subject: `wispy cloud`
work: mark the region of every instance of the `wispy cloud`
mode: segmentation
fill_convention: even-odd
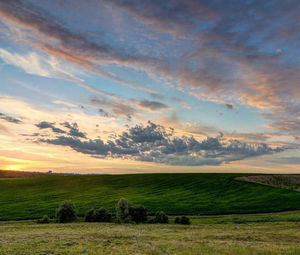
[[[156,101],[142,100],[138,102],[138,106],[143,109],[155,112],[157,111],[166,109],[170,109],[171,108],[167,105],[163,103]]]
[[[21,120],[8,115],[3,113],[0,113],[0,119],[2,119],[8,122],[14,123],[17,124],[23,123],[22,122]]]
[[[102,107],[106,107],[110,109],[114,115],[119,116],[126,117],[129,121],[136,112],[136,109],[132,106],[128,104],[122,100],[116,101],[111,101],[104,99],[97,98],[93,98],[92,100],[91,98],[91,103],[99,107],[99,112],[103,112],[103,111]]]

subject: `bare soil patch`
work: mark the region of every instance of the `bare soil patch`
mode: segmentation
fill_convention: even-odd
[[[292,190],[300,192],[300,174],[293,175],[287,174],[289,175],[282,174],[274,175],[276,174],[272,175],[258,175],[248,176],[238,177],[235,179],[261,184],[266,185],[274,187],[278,187]]]

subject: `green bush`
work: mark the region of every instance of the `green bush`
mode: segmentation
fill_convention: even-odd
[[[104,208],[100,208],[94,211],[94,221],[97,222],[111,222],[112,216],[110,212]]]
[[[66,201],[57,209],[56,216],[58,222],[61,223],[65,223],[74,221],[76,218],[76,212],[75,207],[73,203],[69,201]]]
[[[165,212],[161,211],[160,211],[156,213],[154,220],[155,223],[159,223],[164,224],[169,223],[169,219],[167,214]]]
[[[140,205],[134,205],[129,207],[129,211],[130,219],[135,222],[138,223],[142,222],[146,222],[147,220],[147,210],[144,206]]]
[[[48,215],[44,215],[42,218],[37,220],[37,223],[42,224],[46,224],[50,223],[50,217],[49,219]]]
[[[117,204],[116,207],[116,221],[119,223],[129,223],[131,220],[129,212],[129,208],[130,206],[128,200],[124,198],[121,198]]]
[[[85,215],[85,222],[94,222],[95,220],[95,211],[92,207],[92,209],[88,210]]]

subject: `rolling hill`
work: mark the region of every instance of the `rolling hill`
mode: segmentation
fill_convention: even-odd
[[[27,178],[0,179],[0,220],[32,219],[41,217],[44,213],[54,217],[56,207],[65,200],[70,200],[74,202],[78,210],[79,215],[84,215],[85,211],[92,207],[105,207],[113,212],[117,201],[122,197],[128,198],[131,202],[145,205],[151,214],[159,210],[163,210],[170,214],[203,215],[271,212],[300,209],[300,193],[289,190],[242,181],[235,179],[246,174],[138,174],[136,175],[108,175],[100,176],[86,175],[64,176],[46,176]]]

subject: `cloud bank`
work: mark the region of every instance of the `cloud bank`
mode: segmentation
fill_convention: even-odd
[[[222,135],[215,137],[208,137],[200,142],[192,136],[184,136],[180,137],[174,136],[172,128],[170,131],[163,126],[155,124],[149,121],[147,126],[139,125],[130,128],[119,135],[116,135],[114,139],[105,141],[100,138],[94,139],[80,139],[69,132],[69,136],[59,135],[54,138],[41,138],[37,141],[54,145],[67,146],[78,152],[100,158],[116,158],[129,159],[133,160],[160,163],[170,165],[196,166],[207,165],[217,165],[247,158],[270,154],[282,151],[286,148],[280,147],[272,148],[263,143],[247,143],[236,140],[232,140],[226,141]],[[52,126],[51,129],[55,132]]]

